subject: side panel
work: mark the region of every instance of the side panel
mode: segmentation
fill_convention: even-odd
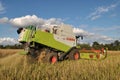
[[[59,50],[66,52],[69,50],[70,50],[71,47],[67,45],[55,40],[54,37],[54,35],[50,33],[41,31],[42,30],[36,30],[36,32],[34,38],[33,37],[32,41],[48,46]]]
[[[20,34],[19,37],[18,41],[21,42],[28,42],[30,38],[30,36],[32,31],[28,29],[23,29]]]
[[[75,37],[71,36],[68,36],[64,35],[66,36],[56,35],[54,33],[54,38],[55,40],[67,45],[72,46],[70,47],[75,47],[76,45],[76,41]]]

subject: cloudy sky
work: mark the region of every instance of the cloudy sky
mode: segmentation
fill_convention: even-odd
[[[120,0],[33,0],[0,0],[0,44],[10,44],[17,43],[18,34],[16,32],[17,28],[20,27],[25,26],[29,24],[33,24],[38,26],[42,26],[49,25],[57,24],[57,25],[62,23],[72,25],[74,33],[78,35],[84,35],[84,40],[82,40],[82,42],[91,43],[94,41],[97,41],[101,43],[109,43],[114,41],[115,40],[120,40],[120,35],[119,37],[120,29]]]

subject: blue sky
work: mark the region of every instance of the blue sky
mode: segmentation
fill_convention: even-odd
[[[50,19],[54,19],[54,21],[62,22],[63,23],[72,25],[75,29],[76,33],[81,33],[86,35],[86,36],[83,42],[91,42],[95,41],[102,42],[111,42],[115,40],[120,40],[120,35],[119,37],[120,29],[120,0],[33,0],[0,0],[0,42],[2,45],[2,42],[10,40],[17,40],[18,36],[16,32],[18,26],[14,25],[18,23],[15,19],[17,18],[21,19],[22,18],[26,18],[26,16],[29,16],[30,20],[33,15],[36,19],[42,19],[42,21],[48,20],[48,22],[52,20]]]

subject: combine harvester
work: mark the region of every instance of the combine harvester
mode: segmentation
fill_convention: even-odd
[[[88,55],[90,59],[95,59],[95,55],[96,55],[96,59],[101,59],[106,57],[107,52],[104,50],[103,49],[96,52],[92,50],[88,51],[89,50],[81,50],[77,43],[79,38],[83,39],[83,36],[75,36],[75,35],[71,26],[69,25],[61,24],[63,25],[56,26],[50,27],[52,28],[47,28],[41,29],[34,26],[28,26],[24,28],[19,28],[17,31],[18,35],[19,33],[19,37],[18,41],[22,44],[24,48],[24,52],[22,52],[22,53],[27,55],[35,59],[40,62],[45,62],[56,63],[58,61],[62,61],[67,59],[72,60],[77,60],[81,58],[86,58]],[[88,54],[87,56],[85,55]]]

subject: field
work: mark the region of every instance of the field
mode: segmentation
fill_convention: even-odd
[[[57,64],[39,63],[33,63],[28,61],[25,55],[23,55],[17,54],[22,50],[16,50],[4,49],[6,50],[0,49],[0,80],[120,80],[120,51],[108,51],[108,57],[104,60],[93,60],[81,59],[77,61],[68,60],[56,63]]]

